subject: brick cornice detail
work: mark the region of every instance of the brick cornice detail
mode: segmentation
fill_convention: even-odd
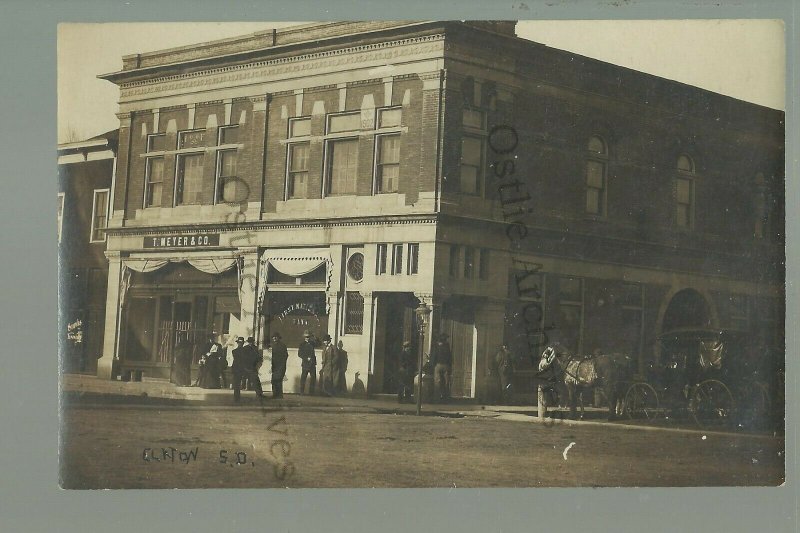
[[[432,215],[418,215],[407,217],[383,217],[379,219],[343,219],[304,221],[260,221],[233,223],[224,223],[197,225],[189,225],[107,228],[105,233],[115,236],[151,236],[188,233],[196,234],[217,233],[224,233],[240,231],[317,228],[338,227],[351,227],[384,225],[388,223],[409,225],[414,224],[435,224],[438,216]]]
[[[281,74],[297,72],[309,72],[322,68],[361,63],[376,59],[390,59],[434,51],[444,39],[444,34],[430,35],[372,44],[254,62],[241,65],[233,65],[194,72],[125,83],[120,84],[121,99],[158,92],[192,88],[238,81],[250,83],[260,79],[267,81]],[[308,61],[316,61],[310,64],[304,63]]]

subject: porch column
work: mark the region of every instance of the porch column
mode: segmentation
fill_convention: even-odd
[[[503,341],[505,312],[505,302],[498,300],[488,300],[475,311],[475,324],[477,331],[477,344],[475,352],[475,383],[476,397],[484,402],[492,398],[492,388],[496,386],[497,376],[489,377],[489,371],[494,365],[493,359],[499,347]]]
[[[362,356],[357,359],[351,357],[348,369],[347,383],[351,385],[354,381],[354,376],[355,372],[359,372],[361,376],[368,378],[372,376],[375,370],[375,328],[376,316],[377,294],[371,292],[361,292],[364,302],[363,327],[360,345],[361,349],[361,354],[366,354],[366,357]],[[370,387],[375,387],[371,380],[367,378],[368,391],[371,392]]]
[[[242,325],[245,330],[245,337],[251,336],[256,337],[258,322],[257,297],[258,269],[259,265],[257,247],[249,247],[245,248],[239,248],[239,252],[242,262],[239,283],[239,293],[241,308],[241,317]]]
[[[342,326],[340,322],[342,319],[340,310],[341,308],[339,294],[337,291],[326,291],[326,304],[328,311],[328,332],[334,344],[338,341],[339,332]]]
[[[104,337],[102,355],[97,362],[97,377],[105,379],[112,379],[113,360],[117,357],[119,335],[121,327],[121,308],[122,304],[120,287],[122,283],[122,263],[119,251],[112,250],[104,252],[109,262],[109,268],[105,314]]]

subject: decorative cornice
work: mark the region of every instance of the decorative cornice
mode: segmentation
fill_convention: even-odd
[[[235,223],[220,223],[161,226],[107,228],[106,233],[113,236],[151,236],[188,233],[186,234],[227,233],[241,231],[291,229],[346,227],[371,226],[391,224],[398,225],[425,224],[436,224],[438,215],[430,214],[429,215],[393,216],[376,217],[369,219],[362,218],[317,220],[281,221],[272,222],[268,221],[258,221]]]
[[[194,72],[165,76],[120,84],[121,99],[147,94],[158,91],[167,91],[235,81],[251,82],[255,79],[262,79],[266,81],[282,74],[310,71],[325,67],[336,67],[378,59],[388,60],[435,50],[444,38],[443,34],[430,35],[338,49],[260,61],[238,65],[231,65]],[[383,50],[389,53],[377,53]]]

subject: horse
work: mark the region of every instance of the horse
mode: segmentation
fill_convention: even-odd
[[[540,376],[550,370],[552,374],[551,381],[563,383],[567,388],[570,411],[570,417],[574,419],[577,415],[577,404],[578,394],[598,386],[602,388],[608,401],[609,411],[609,419],[615,419],[620,413],[625,391],[624,385],[629,373],[630,357],[626,356],[597,354],[587,358],[576,356],[570,353],[560,344],[556,343],[548,346],[543,352],[538,367],[538,371]]]

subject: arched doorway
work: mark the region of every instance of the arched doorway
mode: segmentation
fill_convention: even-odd
[[[685,289],[674,294],[664,313],[661,331],[667,332],[683,328],[706,328],[712,326],[712,316],[709,304],[703,296],[697,291],[693,289]]]

